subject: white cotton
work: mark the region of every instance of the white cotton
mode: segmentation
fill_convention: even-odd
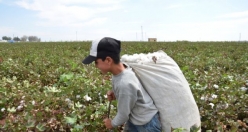
[[[213,110],[214,104],[213,103],[209,103],[209,104]]]
[[[161,59],[166,58],[167,56],[164,52],[160,51],[156,51],[158,52],[144,54],[144,53],[129,55],[126,54],[121,57],[121,61],[123,62],[127,62],[142,63],[147,63],[151,62],[158,61]],[[156,60],[153,59],[156,58]]]
[[[25,100],[21,100],[20,103],[20,104],[24,104],[25,102]]]
[[[2,107],[1,112],[4,112],[5,110],[5,108],[3,108]]]
[[[212,86],[217,89],[219,88],[219,86],[215,84]]]
[[[34,100],[31,102],[33,106],[34,104],[35,106],[35,101]]]
[[[91,99],[92,98],[87,95],[85,95],[84,98],[86,101],[90,101]]]
[[[65,101],[69,103],[70,102],[72,101],[68,98],[66,98]]]
[[[82,97],[80,95],[76,95],[77,100],[78,99]]]
[[[212,97],[213,99],[217,98],[217,95],[213,94],[212,93]]]
[[[204,98],[203,96],[199,99],[204,100],[205,100],[205,96]]]
[[[229,105],[230,104],[226,103],[223,105],[224,109],[227,109]]]
[[[17,107],[17,110],[22,110],[23,106],[21,105]]]
[[[241,87],[240,90],[242,91],[246,91],[248,88],[244,87]]]

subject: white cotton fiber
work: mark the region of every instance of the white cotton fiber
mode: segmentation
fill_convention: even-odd
[[[158,51],[156,52],[145,54],[143,53],[130,55],[126,54],[121,57],[121,61],[123,62],[127,62],[142,63],[147,63],[154,62],[154,58],[153,60],[154,56],[158,62],[159,60],[164,59],[168,56],[162,51]]]

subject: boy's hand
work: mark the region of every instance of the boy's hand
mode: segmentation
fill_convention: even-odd
[[[107,92],[107,97],[109,101],[114,100],[116,99],[113,91],[111,90]]]
[[[111,119],[107,118],[106,117],[103,121],[106,127],[106,128],[111,129],[113,128],[111,124]]]

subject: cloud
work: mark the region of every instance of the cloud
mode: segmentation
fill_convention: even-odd
[[[237,12],[226,14],[220,16],[220,18],[237,18],[244,17],[248,17],[248,11],[244,11],[242,12]]]
[[[168,6],[165,8],[170,9],[179,8],[195,5],[193,4],[173,4]]]
[[[0,34],[3,35],[3,34],[6,35],[10,35],[14,33],[12,32],[15,32],[14,28],[12,27],[0,27]]]
[[[248,32],[244,29],[247,29],[248,18],[239,18],[241,19],[222,20],[206,22],[191,22],[183,23],[185,22],[180,23],[162,24],[156,25],[159,26],[155,28],[157,28],[162,27],[168,30],[164,31],[159,31],[149,32],[150,36],[154,36],[158,38],[160,40],[165,40],[169,41],[178,40],[200,41],[234,41],[238,40],[238,36],[240,32],[244,37]],[[247,39],[248,38],[242,37],[243,40]]]
[[[165,27],[163,26],[174,27],[172,28],[176,27],[178,29],[187,28],[191,29],[190,28],[196,29],[195,28],[213,29],[213,30],[221,28],[227,28],[236,27],[242,25],[246,25],[248,22],[248,18],[241,18],[237,19],[223,20],[210,21],[208,22],[183,22],[167,24],[161,23],[156,25],[156,27],[162,27],[160,26]]]
[[[37,18],[38,16],[41,20],[45,20],[38,23],[40,25],[49,26],[68,26],[79,25],[83,23],[85,23],[89,24],[90,22],[94,23],[98,20],[103,20],[103,18],[102,17],[96,18],[98,16],[104,13],[110,12],[121,8],[121,7],[120,3],[124,0],[103,0],[105,1],[99,0],[51,0],[20,0],[16,2],[17,5],[28,10],[35,11],[37,12]]]

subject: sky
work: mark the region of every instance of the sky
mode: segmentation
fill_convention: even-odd
[[[92,40],[104,37],[112,37],[124,41],[147,41],[148,38],[157,38],[158,41],[180,41],[184,40],[191,41],[248,41],[248,0],[0,0],[0,40],[4,36],[12,37],[36,36],[43,41],[81,41]]]

